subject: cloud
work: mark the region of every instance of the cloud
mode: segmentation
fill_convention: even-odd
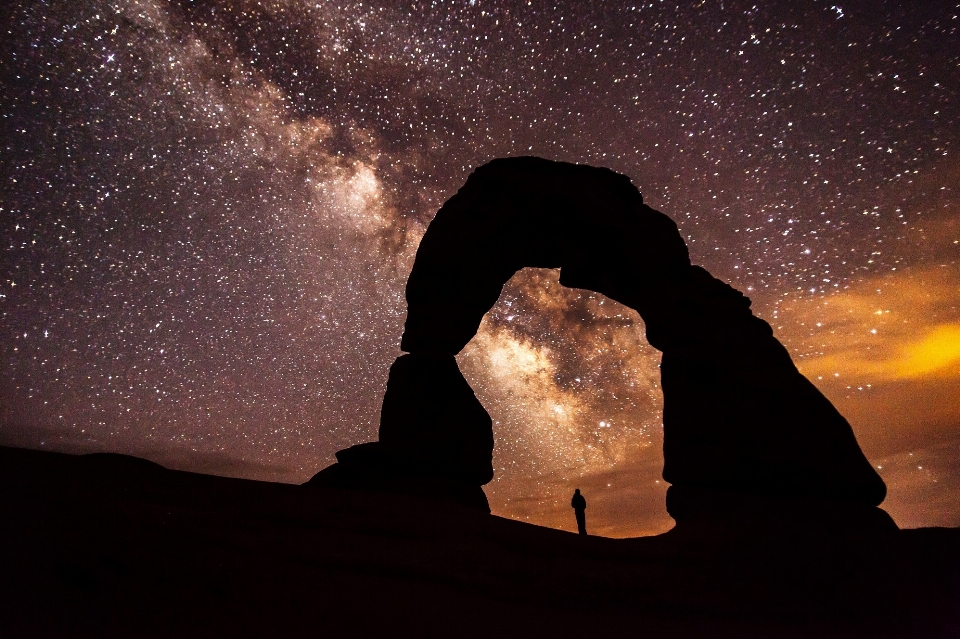
[[[937,266],[903,271],[868,280],[826,297],[785,303],[779,308],[778,322],[785,327],[784,340],[792,350],[801,371],[813,380],[835,380],[854,385],[873,384],[906,380],[954,378],[960,375],[960,323],[957,319],[957,309],[960,305],[960,268]]]
[[[781,304],[776,322],[779,336],[789,348],[801,372],[817,384],[851,424],[863,450],[888,485],[888,495],[883,506],[900,526],[957,525],[956,511],[958,478],[952,470],[960,465],[960,325],[960,269],[955,265],[930,264],[870,278],[824,298],[806,298]]]
[[[939,325],[930,330],[920,339],[901,346],[901,358],[886,370],[892,369],[895,378],[908,379],[932,375],[945,375],[954,376],[960,373],[960,323],[956,323]]]
[[[814,375],[818,378],[831,375],[857,378],[857,382],[881,382],[928,377],[952,377],[960,375],[960,322],[939,325],[926,329],[917,337],[902,336],[890,337],[879,349],[865,350],[856,347],[806,360],[801,365],[801,370],[808,375]]]

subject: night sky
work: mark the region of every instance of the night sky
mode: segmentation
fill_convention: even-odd
[[[73,452],[113,451],[143,456],[173,468],[275,481],[302,482],[333,461],[334,451],[375,438],[388,368],[397,354],[406,309],[402,291],[424,228],[474,168],[498,156],[525,155],[604,166],[631,176],[647,203],[676,220],[696,262],[746,293],[806,374],[851,421],[862,447],[890,487],[885,507],[901,526],[960,525],[960,5],[948,2],[810,2],[588,3],[438,2],[73,1],[12,3],[2,17],[2,238],[0,444]],[[574,530],[569,497],[578,486],[587,497],[590,532],[618,536],[658,533],[672,526],[664,507],[658,352],[646,344],[638,315],[600,295],[562,288],[556,271],[527,269],[515,276],[458,361],[494,421],[496,479],[485,488],[495,514]]]

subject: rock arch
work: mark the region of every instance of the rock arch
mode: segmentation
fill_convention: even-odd
[[[767,323],[751,314],[749,299],[692,263],[674,221],[647,206],[629,178],[610,170],[525,157],[494,160],[476,170],[459,192],[444,204],[423,236],[406,289],[408,312],[400,349],[407,352],[392,365],[382,410],[379,441],[338,452],[338,464],[320,473],[311,482],[372,487],[418,484],[487,507],[480,487],[492,479],[492,422],[460,372],[454,357],[476,333],[483,315],[495,304],[505,283],[522,267],[560,268],[560,284],[599,292],[637,311],[645,322],[648,342],[663,353],[661,371],[664,400],[664,479],[670,483],[667,510],[678,520],[693,517],[726,494],[771,499],[829,500],[871,509],[884,499],[886,487],[864,456],[847,421],[797,369]]]

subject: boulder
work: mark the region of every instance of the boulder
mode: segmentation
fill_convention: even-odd
[[[391,367],[381,412],[379,440],[383,449],[408,476],[441,477],[479,486],[487,483],[493,478],[492,453],[494,444],[491,419],[460,371],[453,355],[413,353],[399,357]]]
[[[335,488],[399,494],[433,498],[489,513],[489,504],[480,484],[476,481],[465,482],[454,478],[423,475],[420,468],[411,469],[382,446],[381,442],[367,442],[336,452],[337,463],[325,468],[313,476],[304,486],[308,488]]]

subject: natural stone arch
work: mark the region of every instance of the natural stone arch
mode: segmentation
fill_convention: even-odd
[[[663,353],[661,372],[664,397],[664,479],[669,483],[668,512],[681,519],[719,494],[795,499],[836,500],[869,508],[882,502],[886,487],[865,458],[847,421],[797,369],[767,323],[752,315],[749,299],[690,262],[687,248],[673,220],[647,206],[629,178],[606,169],[523,157],[496,160],[476,170],[461,190],[443,205],[423,237],[405,290],[409,309],[400,348],[406,352],[391,367],[380,423],[380,441],[338,452],[339,465],[321,473],[314,480],[351,485],[403,483],[404,479],[444,488],[450,494],[483,496],[478,488],[492,479],[492,422],[461,374],[454,357],[476,333],[483,315],[495,304],[505,283],[522,267],[559,268],[561,285],[599,292],[637,311],[645,322],[648,342]]]

